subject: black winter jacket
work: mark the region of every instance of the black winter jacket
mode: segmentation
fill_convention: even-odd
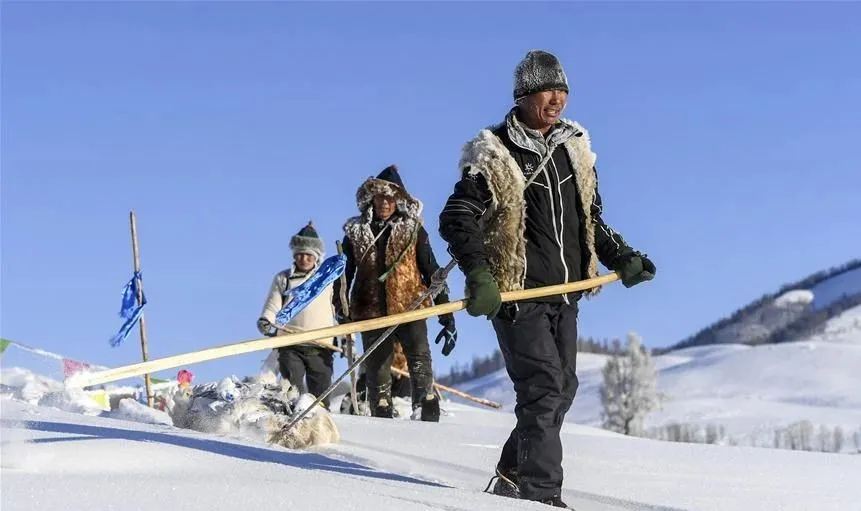
[[[573,174],[573,167],[564,148],[559,144],[542,171],[525,191],[526,211],[526,277],[524,285],[526,289],[582,280],[588,273],[583,218],[583,207]],[[487,260],[480,221],[491,202],[491,194],[483,175],[467,175],[466,168],[439,217],[441,237],[448,242],[450,251],[457,260],[462,272],[467,273]],[[599,261],[608,268],[613,269],[619,257],[627,247],[622,237],[607,226],[601,218],[601,199],[596,190],[595,201],[589,205],[595,224],[595,248]],[[541,161],[540,155],[517,145],[510,138],[505,123],[491,130],[503,142],[528,181]],[[556,295],[532,300],[552,303],[579,299],[582,293],[574,293],[567,296]]]

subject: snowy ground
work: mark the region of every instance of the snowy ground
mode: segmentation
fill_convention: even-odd
[[[448,413],[439,424],[335,415],[343,443],[320,447],[311,452],[295,452],[242,439],[200,433],[152,423],[158,421],[141,413],[137,417],[151,423],[83,415],[6,398],[0,404],[2,492],[2,509],[124,510],[196,509],[299,509],[380,510],[431,509],[483,511],[548,509],[544,506],[482,494],[493,464],[513,422],[512,414],[447,403]],[[861,456],[672,443],[623,437],[587,427],[567,424],[564,430],[566,483],[563,497],[579,510],[842,510],[860,509]]]
[[[689,348],[653,358],[658,371],[659,390],[669,398],[659,410],[650,415],[646,426],[661,426],[673,423],[722,426],[743,444],[765,446],[773,441],[773,429],[806,419],[816,425],[839,426],[850,432],[861,429],[861,395],[858,372],[861,367],[861,306],[857,306],[828,321],[823,333],[802,342],[757,346],[726,344]],[[574,404],[566,419],[573,423],[596,426],[600,425],[601,406],[599,392],[606,355],[578,354],[579,391]],[[508,411],[514,408],[514,396],[507,374],[503,370],[471,382],[457,385],[459,389],[502,403]],[[846,450],[854,447],[851,441],[846,443]]]
[[[502,371],[460,388],[504,403],[502,412],[448,401],[440,424],[334,415],[342,442],[301,453],[266,445],[257,439],[194,432],[173,427],[167,415],[144,408],[129,399],[116,410],[104,413],[75,394],[58,399],[61,382],[6,366],[2,372],[3,398],[0,402],[0,509],[125,510],[297,509],[380,510],[431,509],[483,511],[548,509],[541,505],[483,494],[500,448],[513,425],[511,383]],[[861,455],[838,454],[669,442],[619,436],[588,425],[599,422],[598,388],[604,356],[581,354],[578,363],[581,388],[563,431],[565,482],[563,498],[580,511],[619,510],[841,510],[861,510]],[[843,424],[849,431],[861,425],[861,407],[857,371],[861,364],[861,306],[830,321],[823,334],[803,342],[757,347],[722,345],[683,350],[655,358],[661,388],[672,399],[650,418],[651,425],[678,422],[725,425],[730,433],[740,434],[806,419],[818,424]]]

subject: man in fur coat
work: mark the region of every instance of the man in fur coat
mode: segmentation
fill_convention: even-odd
[[[598,193],[595,159],[585,127],[560,117],[569,97],[567,78],[555,55],[534,49],[515,67],[513,96],[515,105],[500,124],[483,130],[464,146],[459,165],[460,178],[440,215],[440,232],[466,278],[469,314],[491,319],[516,395],[516,425],[503,448],[496,469],[494,493],[566,507],[560,498],[563,477],[560,428],[577,390],[576,362],[578,299],[585,293],[575,293],[501,305],[500,292],[547,286],[597,277],[599,263],[619,273],[626,288],[653,278],[656,266],[644,255],[634,250],[602,218],[602,201]],[[584,294],[594,296],[600,289],[593,289]]]
[[[347,258],[346,272],[350,320],[357,321],[405,312],[430,286],[431,278],[439,267],[421,218],[423,203],[407,192],[395,165],[390,165],[376,177],[368,178],[358,189],[356,196],[359,215],[348,220],[344,226],[343,250]],[[410,374],[412,405],[414,412],[420,408],[421,421],[439,421],[439,402],[434,393],[432,364],[426,322],[422,320],[399,325],[392,335],[366,359],[366,370],[368,401],[372,416],[393,418],[391,387],[392,383],[391,367],[394,352],[393,337],[402,345]],[[386,329],[363,332],[361,340],[366,351]],[[448,314],[439,317],[439,322],[450,335],[456,335],[454,316]],[[340,281],[335,281],[336,309],[340,315],[344,309],[340,303]],[[447,289],[436,296],[436,304],[448,302]],[[431,299],[426,299],[419,308],[433,306]]]
[[[290,239],[290,247],[293,253],[293,267],[277,273],[273,279],[260,316],[257,322],[258,329],[264,336],[275,336],[280,334],[274,326],[276,315],[292,298],[286,297],[287,291],[296,287],[303,283],[317,271],[324,258],[324,244],[311,222]],[[279,370],[282,378],[295,385],[300,393],[310,392],[316,397],[323,393],[332,383],[333,371],[333,351],[318,344],[309,343],[300,345],[277,348]],[[329,327],[337,324],[332,300],[334,287],[330,284],[310,303],[288,323],[287,327],[299,330],[312,330]],[[321,402],[328,410],[329,402],[328,397]],[[333,343],[333,338],[318,341],[322,343]],[[307,386],[304,382],[307,375]]]

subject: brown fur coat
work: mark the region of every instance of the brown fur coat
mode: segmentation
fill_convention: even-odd
[[[421,202],[393,183],[377,178],[368,178],[357,191],[357,205],[362,214],[348,220],[344,226],[344,232],[351,243],[356,271],[350,297],[351,319],[361,320],[404,312],[427,289],[422,280],[416,256],[416,242],[419,230],[422,225],[421,214],[423,207]],[[390,221],[386,229],[390,230],[385,253],[385,267],[391,270],[384,282],[380,282],[375,236],[371,227],[373,216],[373,197],[381,192],[395,197],[399,214]],[[380,301],[380,286],[385,286],[385,311]],[[429,297],[422,304],[421,308],[433,305]]]

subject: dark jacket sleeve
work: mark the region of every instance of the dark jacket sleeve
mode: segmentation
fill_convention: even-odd
[[[621,235],[605,223],[602,217],[603,211],[603,206],[601,197],[596,187],[595,195],[591,208],[592,221],[595,229],[595,248],[599,261],[607,268],[614,271],[619,259],[623,255],[632,251]],[[597,174],[597,170],[593,167],[593,171]]]
[[[420,225],[416,243],[416,255],[418,267],[424,286],[430,286],[433,275],[440,267],[435,257],[429,238],[428,232]],[[449,303],[449,298],[448,287],[446,286],[435,298],[434,303],[438,304]]]
[[[346,286],[345,293],[349,298],[349,292],[356,270],[352,244],[346,235],[342,241],[342,248],[346,259],[346,263],[344,272],[346,279]],[[340,278],[333,281],[333,304],[337,312],[341,314],[343,310],[340,293],[341,289],[341,280]]]
[[[486,212],[492,199],[487,183],[481,174],[468,175],[469,169],[465,169],[461,179],[455,185],[454,190],[448,199],[439,217],[439,234],[447,242],[449,252],[456,260],[462,272],[466,275],[477,266],[487,263],[487,255],[483,242],[484,237],[479,224],[480,220]]]

